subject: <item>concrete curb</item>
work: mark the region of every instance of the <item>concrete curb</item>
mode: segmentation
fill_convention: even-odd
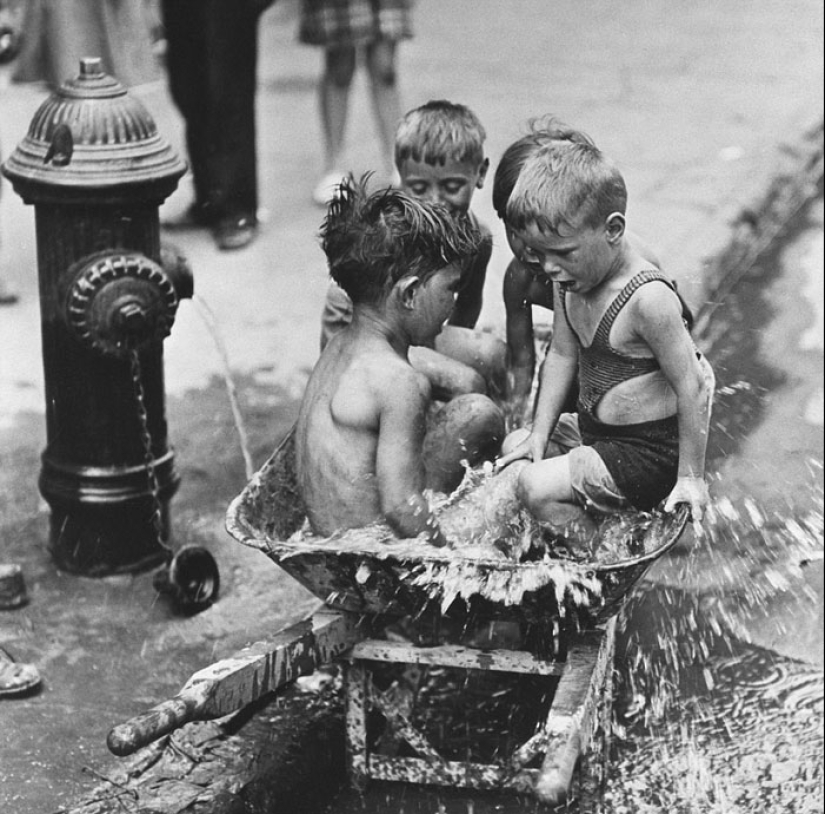
[[[140,814],[298,814],[319,811],[345,780],[344,732],[340,684],[335,681],[317,694],[301,694],[294,686],[258,705],[219,721],[190,724],[129,758],[114,762],[111,769],[99,774],[103,782],[72,805],[54,814],[106,814],[123,811],[123,802],[129,800]],[[781,233],[792,217],[816,195],[823,176],[823,120],[801,122],[799,139],[780,145],[770,160],[767,172],[739,197],[730,214],[731,236],[723,250],[705,261],[701,272],[705,294],[703,306],[698,310],[695,334],[705,350],[716,340],[712,318],[716,307]]]

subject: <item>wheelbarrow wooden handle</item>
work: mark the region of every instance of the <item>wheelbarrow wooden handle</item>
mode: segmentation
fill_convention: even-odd
[[[350,615],[323,609],[307,618],[192,675],[178,695],[112,729],[106,740],[111,753],[121,756],[128,755],[188,722],[218,718],[237,711],[301,676],[312,673],[317,667],[330,662],[349,649],[361,638],[354,619]]]
[[[169,733],[186,723],[199,719],[205,707],[204,699],[186,698],[182,693],[131,719],[127,722],[116,726],[108,733],[107,746],[112,753],[119,756],[125,756]]]

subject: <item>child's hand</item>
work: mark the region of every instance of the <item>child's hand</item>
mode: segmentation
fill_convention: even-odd
[[[703,533],[701,522],[710,503],[710,497],[707,485],[703,477],[679,477],[665,504],[664,511],[669,512],[674,510],[679,503],[687,503],[690,507],[694,531],[698,536]]]
[[[502,446],[503,455],[498,458],[495,463],[496,471],[499,471],[514,461],[525,458],[535,461],[542,459],[546,441],[524,427],[510,434]]]

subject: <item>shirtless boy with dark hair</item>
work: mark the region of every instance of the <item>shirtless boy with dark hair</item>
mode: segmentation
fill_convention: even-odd
[[[353,305],[352,320],[328,341],[308,382],[296,427],[296,465],[299,484],[311,526],[320,536],[385,520],[400,538],[424,534],[435,546],[446,543],[422,491],[451,491],[460,482],[465,462],[471,467],[496,455],[504,434],[504,415],[488,397],[478,394],[458,396],[432,415],[431,381],[408,362],[410,346],[431,344],[449,318],[465,273],[466,260],[478,251],[484,236],[467,218],[456,218],[444,207],[420,202],[393,188],[368,194],[364,181],[343,183],[331,204],[320,234],[332,277],[350,297]]]

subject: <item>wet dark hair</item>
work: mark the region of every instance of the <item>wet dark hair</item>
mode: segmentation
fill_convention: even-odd
[[[549,114],[528,121],[529,132],[514,142],[504,151],[496,169],[492,189],[492,200],[494,208],[499,218],[504,220],[506,215],[506,207],[522,168],[528,159],[532,157],[543,146],[556,141],[594,145],[592,139],[584,132],[571,127],[555,117]]]
[[[457,263],[465,270],[470,258],[478,252],[484,239],[478,227],[465,215],[452,215],[446,207],[417,200],[394,188],[380,189],[371,193],[367,189],[369,175],[356,182],[351,175],[339,185],[337,194],[330,203],[320,233],[322,247],[327,257],[330,276],[339,284],[355,303],[381,303],[398,280],[408,276],[416,276],[424,280],[450,264]]]

